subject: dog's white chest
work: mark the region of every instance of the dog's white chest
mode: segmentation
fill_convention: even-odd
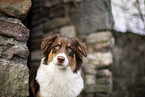
[[[80,93],[84,86],[83,85],[83,81],[80,73],[82,72],[78,71],[77,73],[73,73],[69,67],[66,68],[68,69],[62,70],[56,66],[51,61],[49,65],[47,65],[41,64],[41,65],[38,70],[36,79],[40,86],[40,92],[41,96],[46,97],[77,97]]]

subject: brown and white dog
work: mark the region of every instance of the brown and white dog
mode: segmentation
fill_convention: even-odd
[[[39,85],[39,89],[37,95],[37,97],[77,97],[80,93],[84,87],[83,82],[83,80],[81,76],[82,62],[83,56],[87,57],[87,53],[85,45],[82,43],[76,38],[71,39],[65,38],[60,37],[57,33],[56,35],[47,37],[42,43],[41,46],[41,48],[43,51],[44,58],[41,61],[40,67],[38,69],[36,76],[36,80]]]

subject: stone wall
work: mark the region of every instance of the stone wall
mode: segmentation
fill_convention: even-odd
[[[111,32],[113,21],[111,10],[111,0],[32,0],[33,6],[32,4],[31,16],[28,20],[28,24],[31,30],[29,43],[30,55],[29,62],[28,66],[30,70],[33,69],[37,70],[40,61],[43,56],[40,47],[42,40],[49,35],[57,33],[64,37],[70,37],[68,38],[76,37],[80,38],[87,45],[88,51],[88,56],[84,58],[83,73],[83,77],[85,81],[85,88],[80,97],[144,97],[145,93],[145,83],[145,69],[144,65],[145,53],[144,49],[145,37],[139,35],[128,33],[120,33],[113,30],[113,37]],[[1,0],[0,3],[0,80],[0,90],[0,96],[5,97],[5,96],[20,97],[28,96],[28,84],[29,72],[27,66],[27,60],[29,53],[29,51],[26,44],[29,36],[29,30],[21,23],[25,17],[26,17],[31,5],[31,0]],[[135,2],[131,0],[128,2],[121,2],[121,6],[118,6],[119,1],[112,0],[112,3],[115,22],[121,22],[115,24],[115,30],[125,32],[130,31],[144,35],[144,27],[143,12],[144,14],[143,0],[136,0]],[[125,28],[126,27],[124,31],[122,28],[122,24]],[[124,19],[125,23],[119,20]],[[115,36],[115,46],[114,43],[114,38]],[[119,12],[125,12],[124,14]],[[129,6],[124,6],[127,4]],[[118,12],[117,10],[122,10]],[[132,8],[130,11],[130,7]]]
[[[114,19],[114,28],[113,35],[115,38],[115,44],[113,48],[112,49],[114,59],[113,62],[112,66],[113,82],[113,92],[112,97],[144,97],[145,95],[145,83],[144,85],[145,79],[145,60],[144,62],[145,56],[145,15],[144,17],[145,11],[145,1],[143,0],[112,0],[112,4],[111,2],[112,8],[112,12]],[[132,34],[135,33],[137,34]]]
[[[31,6],[31,1],[29,0],[22,0],[24,1],[18,0],[1,0],[0,3],[0,80],[0,96],[3,97],[25,97],[29,95],[28,90],[28,79],[29,75],[27,65],[27,60],[29,53],[29,51],[26,45],[29,35],[29,29],[26,28],[21,22],[26,16]]]
[[[57,33],[64,37],[70,37],[68,38],[77,37],[84,40],[82,41],[85,42],[88,48],[88,55],[89,56],[84,59],[84,66],[83,70],[85,82],[85,88],[82,94],[81,93],[82,97],[107,97],[111,94],[112,90],[112,74],[110,69],[112,62],[112,54],[110,50],[110,49],[113,45],[114,40],[113,39],[110,30],[112,27],[113,20],[112,17],[110,4],[110,0],[106,1],[102,0],[103,1],[97,0],[33,0],[32,12],[31,31],[31,38],[30,42],[31,46],[29,47],[31,52],[30,57],[29,63],[30,70],[33,69],[37,69],[40,63],[41,58],[43,57],[42,55],[42,51],[40,50],[40,46],[43,39],[49,35],[51,35]]]
[[[83,2],[79,5],[77,9],[76,20],[77,25],[79,33],[81,34],[81,36],[87,35],[91,33],[93,33],[97,31],[111,30],[110,29],[112,28],[113,22],[112,14],[111,9],[111,0],[83,0]]]
[[[88,55],[84,60],[84,72],[85,86],[84,95],[81,97],[109,97],[112,92],[112,73],[110,69],[113,59],[112,54],[110,49],[114,44],[114,40],[110,31],[112,29],[113,21],[111,10],[111,4],[110,0],[105,1],[103,0],[83,0],[77,8],[76,21],[77,28],[79,32],[79,37],[84,39],[86,42],[88,50]]]
[[[98,32],[90,34],[87,38],[88,55],[87,58],[84,59],[84,73],[85,83],[86,89],[85,87],[85,92],[87,95],[82,96],[84,97],[109,97],[112,92],[112,73],[110,69],[108,68],[110,68],[113,61],[112,53],[111,52],[110,48],[112,47],[114,39],[112,37],[111,32],[107,31],[103,31],[105,32]]]
[[[145,36],[141,36],[136,34],[130,33],[121,33],[114,31],[113,35],[115,38],[115,42],[116,42],[112,50],[113,51],[114,61],[112,65],[113,81],[113,93],[112,97],[144,97],[145,93],[145,59]]]

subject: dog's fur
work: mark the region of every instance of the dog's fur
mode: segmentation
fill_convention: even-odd
[[[63,38],[56,34],[57,35],[47,37],[42,43],[41,46],[41,48],[43,51],[44,58],[41,61],[40,67],[38,69],[36,76],[36,80],[34,80],[30,81],[30,87],[35,97],[77,97],[80,93],[84,87],[83,82],[81,75],[82,62],[83,56],[87,56],[87,53],[85,45],[82,43],[76,38],[71,39]],[[34,82],[37,83],[37,88],[39,85],[39,89],[35,89],[34,86]]]

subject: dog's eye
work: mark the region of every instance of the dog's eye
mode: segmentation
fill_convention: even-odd
[[[68,48],[67,46],[68,55],[71,57],[73,57],[74,53],[74,51],[70,45]]]
[[[70,45],[67,49],[70,53],[72,50]]]
[[[59,50],[60,49],[60,45],[56,45],[55,48],[55,49]]]

